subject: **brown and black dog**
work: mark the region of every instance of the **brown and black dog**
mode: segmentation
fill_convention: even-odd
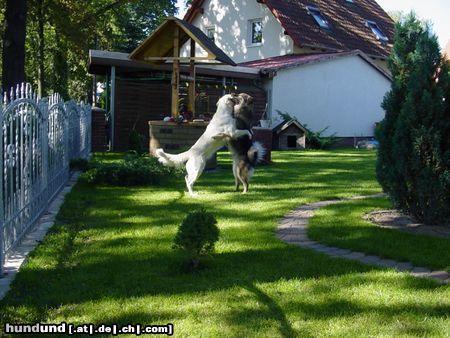
[[[237,138],[233,138],[225,133],[221,133],[215,137],[222,137],[226,139],[228,147],[232,154],[233,160],[233,172],[235,179],[235,187],[237,192],[239,190],[239,186],[242,182],[243,188],[243,193],[248,193],[249,182],[254,173],[256,164],[262,160],[265,153],[265,150],[261,143],[252,141],[251,137],[247,135],[242,136]],[[239,94],[240,101],[234,108],[234,116],[236,124],[236,128],[240,130],[248,130],[251,134],[251,130],[253,118],[253,99],[250,95],[243,93]]]

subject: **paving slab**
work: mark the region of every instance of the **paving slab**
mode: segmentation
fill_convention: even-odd
[[[369,255],[371,256],[367,256],[360,259],[360,262],[370,265],[377,265],[378,262],[381,261],[381,257],[375,256]]]
[[[344,258],[356,260],[359,260],[365,257],[365,254],[360,252],[355,252],[351,251],[351,252],[342,256]]]
[[[339,256],[343,256],[348,254],[352,252],[351,250],[347,249],[336,248],[337,250],[333,253]]]
[[[382,259],[375,263],[378,266],[388,268],[395,268],[398,263],[397,261],[389,259]]]
[[[395,269],[405,272],[410,271],[414,268],[413,267],[412,263],[408,262],[397,262]]]
[[[426,273],[430,273],[431,271],[430,269],[423,267],[415,267],[410,271],[413,273],[421,274]]]
[[[444,281],[450,278],[450,274],[445,271],[433,271],[428,274],[428,277],[433,278],[439,279],[443,281]]]

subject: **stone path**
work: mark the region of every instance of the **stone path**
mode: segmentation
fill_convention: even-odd
[[[10,286],[21,266],[25,261],[28,255],[42,240],[48,231],[53,226],[57,214],[64,201],[65,195],[70,192],[77,181],[80,174],[79,172],[74,172],[64,187],[60,190],[47,209],[39,219],[35,227],[24,238],[20,244],[7,258],[5,262],[4,269],[5,275],[0,278],[0,300],[3,299],[6,294],[9,290]]]
[[[400,262],[393,260],[365,254],[364,253],[330,246],[321,244],[315,241],[310,240],[307,235],[307,225],[310,218],[313,217],[315,211],[326,206],[346,201],[384,196],[382,193],[375,195],[354,197],[349,199],[322,201],[301,206],[295,209],[284,217],[279,223],[276,232],[277,237],[287,243],[310,249],[335,257],[355,260],[367,264],[388,268],[392,268],[398,271],[407,272],[416,277],[422,277],[431,278],[443,284],[450,284],[450,274],[445,271],[432,271],[430,268],[413,266],[411,262]]]

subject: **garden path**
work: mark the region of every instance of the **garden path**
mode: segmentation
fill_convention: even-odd
[[[401,262],[376,256],[368,255],[361,252],[324,245],[309,239],[307,233],[307,225],[310,218],[313,217],[315,211],[321,208],[334,204],[351,200],[379,197],[385,196],[382,194],[375,194],[377,195],[359,196],[348,199],[321,201],[300,206],[292,211],[281,219],[276,230],[276,234],[279,239],[289,244],[295,245],[323,253],[329,256],[355,260],[363,263],[386,268],[392,268],[398,271],[407,272],[416,277],[431,278],[443,284],[450,284],[450,274],[445,271],[434,271],[426,267],[420,267],[414,266],[409,262]]]

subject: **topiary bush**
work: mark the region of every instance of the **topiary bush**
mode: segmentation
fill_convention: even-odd
[[[94,184],[106,184],[119,186],[159,185],[169,179],[176,179],[182,176],[183,172],[181,169],[163,166],[155,157],[141,156],[134,154],[128,154],[123,161],[116,163],[102,163],[94,162],[89,165],[89,169],[81,176],[87,183]]]
[[[213,252],[215,244],[219,238],[219,231],[216,219],[213,214],[206,212],[203,208],[201,210],[190,212],[183,220],[175,237],[173,248],[181,250],[187,257],[192,268],[195,270],[199,267],[201,257]]]
[[[397,24],[393,52],[388,64],[393,77],[391,90],[385,97],[382,105],[386,113],[385,117],[377,129],[377,137],[379,141],[379,148],[377,166],[377,177],[384,190],[390,197],[396,207],[414,216],[425,223],[436,224],[450,224],[450,94],[448,66],[442,59],[436,37],[431,34],[429,27],[425,26],[412,15]]]

